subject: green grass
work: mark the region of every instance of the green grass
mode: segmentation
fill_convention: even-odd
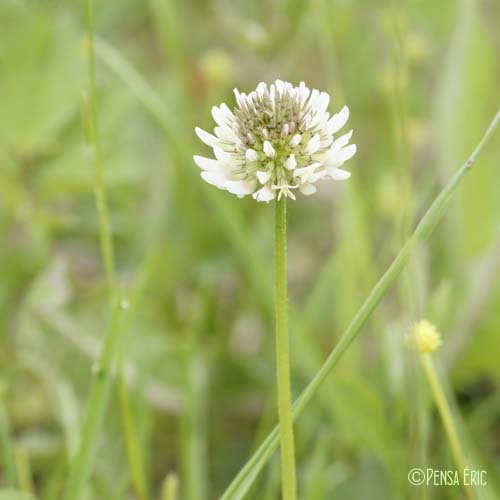
[[[358,153],[346,167],[353,173],[348,183],[323,183],[317,195],[288,203],[288,260],[290,348],[295,421],[298,499],[457,499],[457,487],[414,487],[406,479],[411,467],[454,468],[453,452],[419,365],[402,341],[411,323],[425,316],[438,326],[445,344],[433,357],[459,439],[475,467],[487,470],[488,485],[474,489],[477,498],[494,499],[500,496],[498,437],[500,292],[498,163],[500,138],[497,130],[470,172],[455,169],[468,157],[498,108],[500,6],[489,1],[353,2],[336,0],[247,2],[159,1],[93,2],[94,67],[89,70],[85,2],[0,2],[0,416],[0,498],[57,500],[63,497],[99,500],[134,498],[196,499],[239,498],[275,500],[280,494],[276,398],[273,287],[273,206],[235,198],[203,183],[191,156],[209,152],[194,134],[194,126],[211,129],[210,107],[223,101],[233,106],[232,87],[250,92],[260,80],[302,81],[332,93],[331,111],[349,105]],[[125,290],[131,307],[124,313],[110,297]]]

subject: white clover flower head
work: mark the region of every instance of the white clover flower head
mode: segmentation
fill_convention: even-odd
[[[247,95],[234,89],[237,104],[233,112],[224,104],[212,107],[212,115],[217,124],[213,135],[197,127],[196,134],[202,141],[213,149],[215,159],[194,156],[195,163],[202,169],[201,176],[208,183],[241,197],[251,194],[255,200],[266,202],[285,196],[295,199],[296,189],[307,196],[316,192],[315,182],[322,179],[344,180],[350,177],[350,173],[339,168],[356,153],[356,145],[348,144],[353,130],[339,137],[334,136],[348,121],[349,111],[346,106],[339,112],[331,116],[327,109],[330,99],[327,93],[308,89],[302,81],[296,88],[290,83],[277,80],[272,84],[259,83],[256,90]]]

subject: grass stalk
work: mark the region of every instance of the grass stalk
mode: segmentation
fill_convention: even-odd
[[[101,249],[108,287],[111,294],[114,289],[115,275],[114,254],[105,185],[101,143],[98,128],[97,105],[97,97],[95,71],[95,63],[93,41],[93,27],[92,0],[86,0],[86,19],[87,41],[88,63],[89,87],[88,111],[87,130],[89,143],[94,155],[94,187],[98,214]]]
[[[89,83],[88,102],[86,102],[86,128],[88,141],[93,153],[94,163],[94,187],[98,217],[101,250],[109,295],[117,301],[112,307],[112,319],[104,341],[104,346],[98,365],[99,372],[92,383],[81,441],[75,460],[70,469],[66,498],[73,500],[80,497],[93,461],[93,452],[107,402],[112,379],[111,370],[112,362],[118,357],[119,398],[124,427],[127,452],[131,470],[133,484],[139,500],[147,500],[146,483],[140,459],[135,422],[128,391],[124,379],[124,367],[122,355],[118,356],[119,346],[117,331],[119,311],[128,308],[128,302],[121,300],[116,291],[114,251],[106,192],[100,136],[98,126],[98,114],[93,33],[92,0],[86,0],[86,21]]]
[[[286,243],[286,200],[284,196],[281,200],[277,200],[275,207],[275,295],[276,347],[277,382],[278,398],[278,410],[281,433],[281,461],[282,495],[284,500],[295,500],[297,495],[296,490],[296,483],[295,460],[290,373],[289,339],[288,328],[287,278]]]
[[[34,494],[35,490],[33,481],[33,477],[29,453],[26,448],[21,447],[16,450],[16,460],[17,466],[19,473],[19,478],[20,488],[24,493]]]
[[[80,444],[73,462],[70,467],[69,476],[64,497],[65,500],[78,500],[81,496],[90,471],[97,442],[97,436],[101,426],[112,382],[112,363],[115,357],[120,319],[124,309],[122,300],[118,296],[113,304],[111,317],[105,338],[102,353],[93,368],[91,386]]]
[[[170,472],[165,479],[162,486],[162,500],[177,500],[178,496],[178,477],[176,473]]]
[[[449,441],[456,466],[460,475],[463,475],[465,469],[467,464],[464,457],[464,454],[453,419],[451,411],[440,383],[430,354],[421,353],[419,358],[422,365],[436,405],[438,409],[443,425]],[[463,486],[468,499],[471,500],[475,498],[471,485],[463,482]]]
[[[16,488],[19,484],[19,477],[16,459],[15,450],[10,428],[8,416],[2,401],[0,401],[0,442],[2,450],[2,455],[4,476],[6,484],[11,488]]]
[[[137,435],[137,429],[125,374],[125,365],[122,352],[118,357],[118,381],[119,397],[127,450],[127,453],[134,487],[138,500],[146,500],[148,497],[147,486],[143,471],[141,456]]]
[[[428,237],[443,215],[451,198],[473,165],[500,122],[500,109],[488,127],[482,138],[467,161],[460,168],[448,183],[441,191],[423,216],[413,233],[404,245],[389,267],[379,280],[326,360],[308,385],[293,405],[293,418],[297,417],[316,394],[323,383],[351,344],[360,332],[365,323],[394,283],[418,245]],[[221,497],[221,500],[233,500],[242,499],[266,463],[271,457],[279,444],[280,428],[276,426],[233,480]]]
[[[206,412],[208,407],[207,394],[207,386],[208,374],[203,352],[199,348],[198,333],[196,325],[191,333],[186,360],[186,369],[183,394],[185,403],[181,429],[182,467],[181,475],[183,490],[183,497],[187,500],[203,500],[207,495],[206,462]]]

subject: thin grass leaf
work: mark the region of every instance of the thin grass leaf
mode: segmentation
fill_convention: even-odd
[[[119,296],[114,303],[108,329],[106,333],[102,352],[92,371],[92,378],[89,398],[79,447],[74,460],[70,468],[66,491],[64,498],[68,500],[77,500],[81,497],[83,488],[89,474],[94,457],[97,443],[97,437],[102,424],[113,377],[112,370],[112,365],[115,355],[121,321],[124,309],[122,301]]]
[[[167,476],[164,481],[162,487],[162,500],[177,500],[178,496],[177,494],[178,490],[178,477],[176,473],[171,472]]]
[[[93,40],[92,17],[91,0],[87,0],[87,26],[89,73],[89,91],[88,100],[84,100],[84,123],[86,126],[86,136],[93,154],[94,162],[94,181],[96,202],[99,218],[99,226],[101,249],[106,274],[107,282],[110,292],[112,292],[115,279],[114,250],[112,240],[107,201],[107,197],[104,180],[104,172],[100,136],[98,127],[97,104]]]
[[[0,402],[0,441],[2,448],[2,457],[4,474],[7,485],[16,488],[19,484],[19,478],[16,461],[14,444],[12,439],[8,417],[4,407],[3,402]]]
[[[106,274],[108,290],[111,299],[115,294],[115,269],[114,248],[111,230],[106,188],[104,178],[104,171],[98,120],[97,92],[96,88],[92,0],[86,0],[86,24],[88,48],[89,96],[88,101],[84,103],[84,117],[87,139],[94,155],[94,187],[99,223],[99,229],[102,257]],[[135,420],[129,395],[124,376],[124,358],[116,352],[111,353],[112,358],[118,358],[119,397],[129,463],[134,487],[140,500],[147,500],[146,482],[139,453]],[[115,342],[112,350],[120,350],[119,343]],[[104,404],[104,399],[98,404]]]
[[[137,496],[139,500],[146,500],[148,496],[147,486],[142,464],[143,464],[137,436],[137,427],[133,410],[129,394],[129,388],[127,385],[125,374],[125,364],[122,353],[118,354],[118,372],[117,376],[120,404],[128,456],[132,479]]]

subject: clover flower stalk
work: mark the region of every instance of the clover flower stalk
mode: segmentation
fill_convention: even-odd
[[[467,464],[465,460],[463,451],[453,419],[452,413],[433,363],[431,355],[442,345],[441,337],[435,325],[426,320],[421,320],[413,325],[409,334],[406,339],[408,347],[417,352],[426,377],[451,447],[454,460],[459,473],[463,475]],[[466,496],[470,500],[474,500],[474,494],[471,485],[463,481]]]
[[[296,200],[297,191],[304,195],[314,194],[317,190],[316,183],[322,179],[343,180],[350,178],[350,173],[339,168],[356,153],[356,146],[349,143],[353,130],[337,137],[337,133],[343,128],[350,116],[347,106],[331,116],[327,110],[330,99],[328,94],[315,89],[311,90],[302,82],[297,86],[278,80],[269,85],[260,82],[256,89],[247,95],[235,89],[236,105],[232,112],[225,103],[212,108],[212,115],[217,125],[213,134],[196,127],[196,135],[207,145],[212,148],[215,158],[194,156],[194,161],[202,169],[201,176],[206,182],[241,198],[250,195],[258,202],[275,201],[275,302],[278,405],[281,441],[281,453],[282,495],[285,500],[295,500],[297,496],[290,374],[287,298],[286,222],[286,198]]]

